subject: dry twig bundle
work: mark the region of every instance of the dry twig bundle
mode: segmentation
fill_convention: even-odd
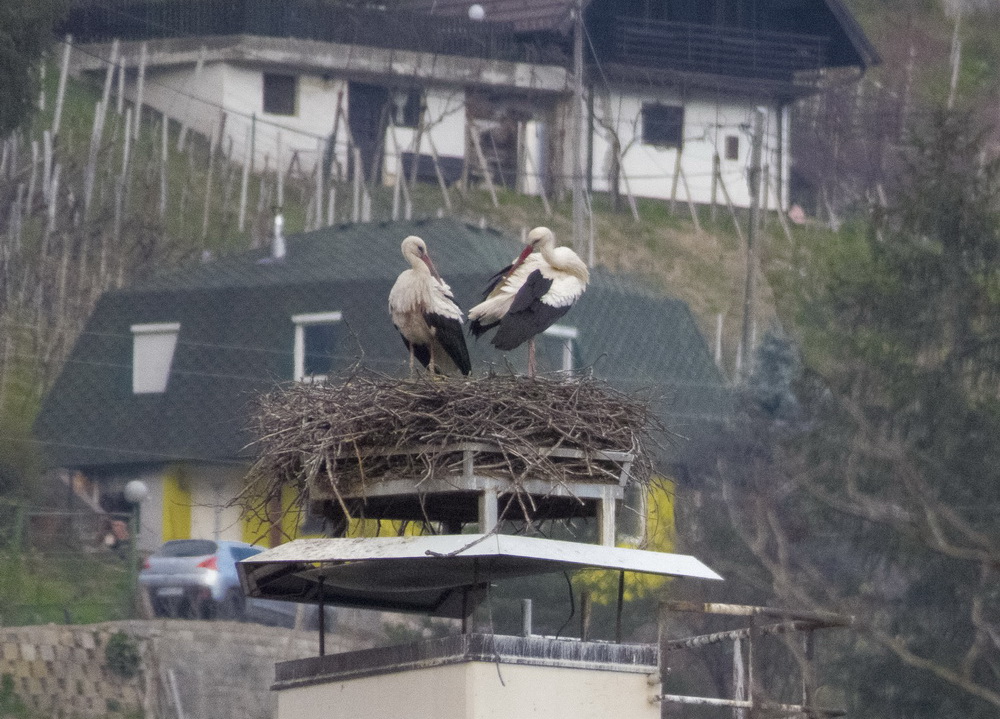
[[[288,486],[295,488],[301,501],[319,489],[338,500],[348,516],[342,497],[363,494],[365,487],[389,478],[412,477],[416,494],[425,479],[461,471],[462,451],[450,449],[465,442],[491,446],[489,451],[476,453],[476,473],[511,479],[517,488],[524,479],[542,479],[572,491],[573,482],[619,482],[622,466],[598,460],[602,451],[631,453],[627,481],[647,484],[652,473],[651,446],[665,430],[647,402],[617,391],[598,379],[584,378],[569,381],[508,375],[494,375],[472,378],[432,378],[426,375],[405,381],[357,368],[338,382],[287,385],[260,398],[251,424],[258,458],[252,467],[243,501],[246,509],[250,498],[258,508],[276,500]],[[553,448],[580,450],[575,457],[552,456]]]

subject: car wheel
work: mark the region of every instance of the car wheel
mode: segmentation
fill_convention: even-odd
[[[219,605],[219,617],[225,619],[236,621],[245,621],[246,617],[246,611],[245,598],[237,591],[230,591]]]
[[[198,599],[194,606],[194,618],[206,620],[210,620],[215,618],[217,614],[217,610],[216,603],[210,599]]]
[[[168,602],[162,599],[155,598],[151,600],[154,617],[165,617],[170,615],[170,607]]]

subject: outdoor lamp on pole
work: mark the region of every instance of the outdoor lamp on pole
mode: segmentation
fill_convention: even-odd
[[[141,503],[148,494],[148,486],[140,480],[131,480],[126,485],[124,491],[124,497],[132,506],[130,521],[130,542],[129,565],[133,598],[137,597],[138,581],[138,544],[141,524],[140,519]]]

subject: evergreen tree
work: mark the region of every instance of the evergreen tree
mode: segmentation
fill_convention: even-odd
[[[800,322],[807,369],[793,386],[786,381],[792,367],[774,342],[764,342],[763,370],[746,391],[743,413],[721,475],[728,521],[756,562],[743,565],[743,576],[771,589],[770,601],[803,608],[832,610],[857,616],[859,622],[826,675],[837,682],[852,717],[993,717],[1000,706],[1000,532],[995,517],[1000,502],[1000,163],[987,157],[984,139],[968,118],[942,112],[930,116],[904,149],[893,201],[864,234],[848,242],[826,271],[827,282],[806,305]],[[796,409],[793,423],[775,413],[782,406]],[[730,533],[725,552],[735,556]]]
[[[53,26],[66,9],[67,0],[3,0],[0,4],[0,94],[3,98],[0,108],[0,137],[5,137],[29,117],[36,101],[39,89],[39,62],[52,37]]]

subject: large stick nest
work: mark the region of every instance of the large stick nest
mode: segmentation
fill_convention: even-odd
[[[417,494],[424,479],[461,471],[462,452],[441,449],[468,442],[492,445],[496,450],[477,455],[476,473],[506,478],[517,487],[526,479],[542,479],[570,490],[575,482],[619,483],[623,466],[598,459],[597,451],[631,453],[626,481],[647,484],[652,474],[652,450],[662,438],[670,438],[648,401],[622,393],[591,377],[566,380],[494,374],[475,378],[442,378],[425,375],[404,381],[357,367],[344,377],[321,384],[288,384],[260,397],[250,422],[257,458],[251,469],[243,504],[249,509],[247,497],[259,508],[281,496],[287,488],[295,488],[301,501],[320,490],[338,501],[348,515],[342,497],[362,495],[366,486],[389,478],[411,477]],[[553,457],[550,448],[582,450],[580,457]]]

